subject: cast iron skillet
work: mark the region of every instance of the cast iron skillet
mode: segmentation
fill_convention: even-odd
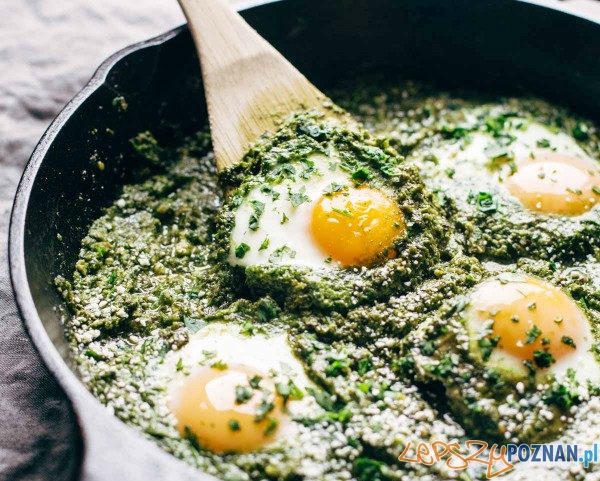
[[[197,61],[187,28],[181,27],[154,39],[129,47],[111,57],[102,65],[85,88],[64,109],[38,143],[19,185],[12,215],[10,237],[10,268],[18,305],[35,346],[71,400],[80,426],[82,460],[79,473],[92,480],[214,480],[168,455],[108,413],[80,382],[68,354],[58,307],[63,304],[51,284],[57,273],[70,278],[82,239],[90,223],[116,198],[123,184],[133,181],[129,139],[142,130],[151,130],[163,144],[173,140],[173,123],[189,134],[205,124],[206,115]],[[463,86],[510,93],[528,92],[539,95],[598,121],[600,116],[600,24],[540,5],[512,0],[352,0],[351,5],[345,0],[286,0],[270,4],[258,0],[253,7],[244,11],[245,18],[322,89],[352,73],[356,66],[367,63],[374,70],[393,76],[437,81],[443,87]],[[123,96],[129,105],[125,111],[113,105],[113,98]],[[97,168],[98,159],[107,166],[103,172]]]

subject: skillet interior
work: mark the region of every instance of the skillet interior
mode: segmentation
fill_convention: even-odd
[[[509,0],[455,0],[447,3],[434,0],[354,0],[350,9],[343,0],[287,0],[252,8],[244,13],[249,22],[323,90],[366,62],[369,70],[390,75],[432,81],[443,87],[463,86],[509,93],[529,92],[568,107],[597,121],[600,117],[600,57],[593,53],[600,43],[600,27],[593,22],[531,4]],[[192,133],[207,121],[196,56],[188,32],[183,28],[150,45],[130,50],[93,84],[86,99],[82,97],[69,107],[69,114],[59,117],[34,153],[19,190],[11,234],[11,264],[18,301],[34,340],[46,332],[66,364],[72,368],[57,307],[63,303],[51,284],[57,274],[70,277],[82,238],[91,222],[114,200],[122,185],[133,180],[129,139],[142,130],[151,130],[164,144],[173,140],[173,128]],[[121,95],[127,100],[127,110],[119,109],[112,100]],[[46,360],[56,354],[37,344]],[[68,369],[60,362],[52,369],[57,374]],[[77,382],[71,377],[61,378],[63,384]],[[107,169],[99,171],[97,161],[103,161]],[[44,326],[34,319],[36,310]]]

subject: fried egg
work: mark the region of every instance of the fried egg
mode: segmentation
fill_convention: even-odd
[[[501,131],[495,135],[481,131],[474,132],[458,142],[441,146],[431,152],[443,169],[451,170],[454,176],[477,176],[473,169],[497,174],[501,189],[529,210],[536,213],[569,216],[578,216],[591,210],[600,200],[600,166],[597,160],[592,158],[568,135],[527,119],[513,117],[507,119]]]
[[[247,266],[270,264],[296,265],[310,267],[329,267],[364,266],[393,255],[393,241],[406,233],[406,226],[402,211],[389,193],[364,183],[357,184],[343,167],[343,161],[334,155],[313,154],[308,160],[310,174],[302,175],[301,171],[307,169],[306,165],[290,163],[288,167],[301,174],[272,185],[264,184],[253,187],[235,211],[235,224],[231,232],[229,262],[234,265]]]
[[[540,381],[549,373],[559,379],[564,377],[569,369],[573,369],[579,382],[590,381],[596,383],[600,380],[600,370],[592,349],[594,342],[589,323],[585,314],[574,300],[559,288],[539,278],[517,274],[502,274],[478,285],[470,294],[470,303],[465,315],[471,341],[471,348],[487,365],[522,378],[534,372]]]
[[[277,440],[291,436],[294,432],[293,416],[306,415],[316,408],[314,399],[306,394],[306,388],[311,385],[300,362],[292,353],[285,334],[278,334],[270,336],[260,334],[249,336],[241,335],[238,327],[222,324],[212,324],[194,334],[187,345],[179,351],[172,351],[166,356],[162,375],[168,378],[168,406],[174,417],[176,426],[182,436],[187,437],[192,435],[202,447],[219,454],[232,452],[243,453],[255,451]]]
[[[518,160],[516,172],[507,179],[506,186],[510,193],[520,201],[528,209],[538,212],[571,216],[580,215],[592,209],[600,199],[600,177],[598,167],[587,159],[565,154],[551,152],[532,155]]]

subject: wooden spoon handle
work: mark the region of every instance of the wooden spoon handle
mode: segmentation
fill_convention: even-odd
[[[252,28],[224,0],[178,0],[185,14],[199,54],[218,169],[222,170],[240,161],[250,145],[266,132],[274,129],[278,122],[293,112],[301,109],[321,107],[326,97],[315,87],[289,62]]]

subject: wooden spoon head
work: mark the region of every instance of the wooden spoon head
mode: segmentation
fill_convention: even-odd
[[[264,53],[250,60],[238,62],[205,77],[210,122],[214,147],[218,169],[222,170],[238,163],[251,145],[267,132],[272,131],[293,112],[312,109],[325,112],[332,102],[296,70],[283,70],[277,65],[281,60],[270,53]]]
[[[223,0],[179,0],[186,15],[200,57],[205,91],[207,100],[213,145],[219,171],[225,170],[239,162],[252,144],[267,132],[272,131],[287,117],[297,111],[313,109],[328,115],[344,116],[343,110],[337,107],[289,62],[253,29],[232,9]]]

